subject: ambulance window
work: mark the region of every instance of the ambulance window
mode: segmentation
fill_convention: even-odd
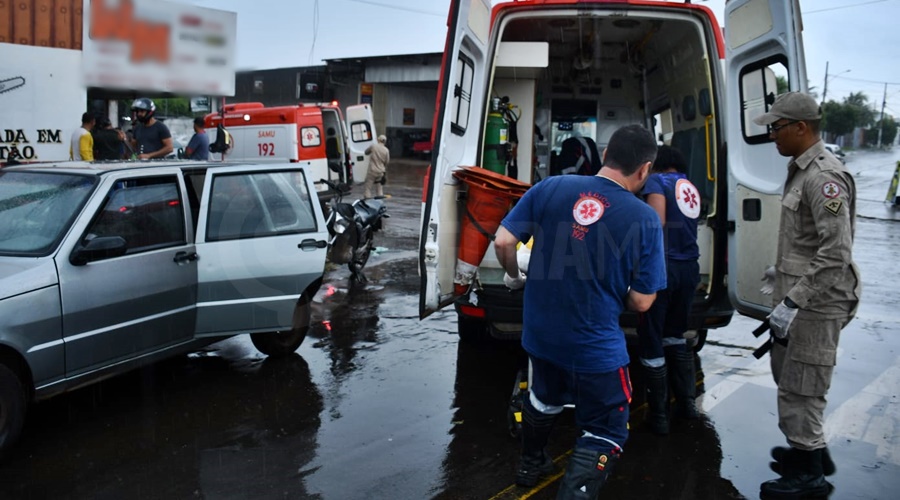
[[[301,130],[301,145],[304,147],[316,147],[321,145],[320,130],[316,127],[303,127]]]
[[[351,131],[351,138],[353,142],[364,142],[372,140],[372,132],[369,123],[364,121],[358,122],[353,122],[350,127]]]
[[[741,119],[743,136],[746,142],[750,144],[757,144],[770,141],[768,127],[754,124],[753,119],[767,112],[771,107],[777,96],[789,91],[790,85],[785,59],[781,56],[777,56],[754,63],[743,68],[740,74],[740,86],[742,115]]]
[[[457,65],[457,71],[453,83],[453,104],[450,110],[452,114],[451,128],[452,132],[458,135],[463,135],[468,125],[471,101],[473,83],[474,65],[472,60],[460,53]]]

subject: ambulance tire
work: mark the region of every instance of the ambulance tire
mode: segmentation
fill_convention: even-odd
[[[488,322],[480,319],[467,317],[462,315],[458,315],[458,334],[461,341],[473,343],[478,342],[478,343],[490,341],[491,339]]]
[[[282,358],[292,355],[301,345],[309,330],[311,319],[311,307],[305,293],[295,307],[293,319],[293,326],[292,330],[256,333],[250,335],[253,346],[262,353],[272,358]]]
[[[22,382],[15,372],[0,361],[0,458],[4,457],[10,449],[17,441],[23,429],[28,405]]]

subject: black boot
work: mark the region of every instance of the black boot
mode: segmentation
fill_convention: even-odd
[[[688,349],[687,351],[674,351],[666,356],[672,380],[672,387],[675,398],[675,416],[686,419],[697,419],[698,415],[695,405],[696,393],[696,371],[694,361],[694,353]]]
[[[580,448],[575,448],[569,460],[567,468],[558,491],[557,500],[592,500],[597,498],[602,487],[611,473],[618,456],[606,453]]]
[[[792,448],[783,455],[782,467],[783,476],[778,479],[767,481],[761,484],[760,492],[761,498],[768,499],[801,498],[825,496],[829,493],[830,485],[825,479],[822,468],[822,449],[809,451]]]
[[[775,461],[770,463],[770,468],[776,473],[780,475],[782,474],[782,464],[784,461],[784,456],[793,448],[785,447],[774,447],[771,451],[771,456]],[[836,471],[836,466],[830,455],[828,448],[827,447],[822,449],[822,468],[824,476],[832,476]]]
[[[535,409],[526,395],[524,401],[522,417],[522,452],[518,469],[516,475],[516,484],[520,486],[531,487],[535,486],[543,476],[550,474],[554,470],[553,462],[544,450],[558,415],[543,414]]]
[[[646,399],[648,407],[646,419],[651,431],[659,435],[665,435],[669,433],[669,425],[667,413],[668,397],[667,367],[664,365],[660,367],[653,367],[643,366],[646,376]]]

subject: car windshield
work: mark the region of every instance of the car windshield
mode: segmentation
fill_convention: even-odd
[[[73,174],[9,171],[0,171],[0,255],[17,256],[41,256],[49,254],[56,246],[94,188],[95,180],[91,177]]]

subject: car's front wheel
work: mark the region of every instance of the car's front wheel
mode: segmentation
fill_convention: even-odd
[[[26,396],[21,381],[17,375],[5,365],[0,362],[0,456],[4,455],[17,440],[20,435],[24,425],[27,406]]]
[[[267,332],[251,334],[251,340],[256,349],[267,356],[279,358],[288,356],[294,353],[306,337],[311,321],[311,310],[309,301],[304,294],[295,308],[293,319],[293,329],[286,331]]]

